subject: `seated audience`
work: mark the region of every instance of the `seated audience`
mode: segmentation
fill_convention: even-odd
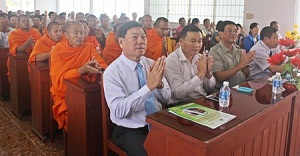
[[[179,37],[181,37],[181,32],[184,27],[185,27],[186,23],[186,21],[184,17],[181,17],[179,20],[179,24],[181,24],[177,27],[176,31],[177,37],[181,38]]]
[[[244,82],[249,75],[249,62],[254,58],[254,52],[250,52],[246,54],[245,51],[236,48],[234,45],[237,39],[237,31],[236,24],[231,21],[223,21],[222,25],[221,25],[219,30],[219,34],[221,38],[220,42],[217,45],[210,49],[210,53],[209,54],[213,56],[214,62],[212,72],[217,82],[215,87],[218,91],[223,84],[223,81],[228,81],[230,87],[237,85]]]
[[[206,96],[208,91],[209,94],[214,88],[216,83],[215,79],[212,75],[211,71],[213,63],[213,58],[210,56],[206,57],[205,55],[198,54],[202,46],[202,37],[201,30],[197,27],[192,25],[188,25],[182,29],[182,35],[180,39],[180,44],[181,46],[168,56],[166,60],[166,65],[165,76],[170,86],[171,90],[171,96],[170,103],[176,102],[182,100],[193,98],[198,98],[202,96]]]
[[[8,36],[10,32],[9,25],[8,15],[4,13],[0,13],[0,22],[1,20],[0,25],[0,48],[8,48]]]
[[[53,48],[56,44],[62,40],[63,33],[62,31],[62,27],[59,23],[55,22],[50,22],[47,26],[47,30],[48,34],[43,36],[43,37],[38,40],[37,41],[31,53],[28,61],[31,62],[37,61],[41,61],[48,60],[50,55],[50,53]]]
[[[242,42],[247,35],[243,32],[243,28],[242,28],[241,24],[236,24],[238,32],[238,38],[236,44],[238,47],[243,49],[243,43]]]
[[[54,118],[58,123],[59,128],[64,128],[67,132],[68,128],[68,116],[67,107],[65,99],[66,87],[65,83],[63,83],[64,79],[71,78],[75,78],[87,73],[99,73],[101,68],[106,68],[107,66],[106,62],[101,58],[96,49],[93,45],[84,42],[85,32],[82,24],[76,21],[71,21],[66,24],[66,30],[65,35],[68,41],[58,43],[51,52],[51,58],[50,75],[52,83],[50,90],[52,97],[54,103],[52,107],[53,113]]]
[[[160,57],[163,56],[167,56],[168,54],[169,53],[175,50],[176,43],[172,43],[172,41],[168,36],[170,30],[169,25],[169,20],[163,17],[159,17],[156,21],[154,25],[154,30],[156,31],[149,31],[147,34],[147,48],[144,56],[145,56],[154,60],[156,60]],[[173,41],[173,42],[177,42],[175,41]]]
[[[255,55],[254,59],[250,62],[250,75],[248,79],[251,80],[255,80],[263,78],[269,77],[277,72],[282,72],[283,70],[282,66],[276,65],[272,65],[266,60],[276,52],[272,51],[272,49],[276,48],[278,45],[278,34],[276,29],[272,27],[268,26],[263,28],[261,32],[260,31],[261,40],[256,43],[251,49],[251,51],[255,51]]]
[[[165,67],[165,57],[159,57],[156,62],[143,56],[147,46],[147,40],[146,33],[143,29],[141,24],[131,21],[122,25],[119,30],[118,35],[119,39],[118,40],[120,45],[123,50],[121,56],[116,59],[113,63],[108,66],[104,73],[103,79],[104,91],[106,99],[110,112],[110,118],[114,125],[112,136],[114,143],[127,153],[130,156],[147,156],[146,150],[144,149],[143,145],[149,130],[145,115],[153,113],[162,109],[161,103],[167,103],[171,95],[169,86],[166,80],[163,76]]]
[[[214,47],[215,45],[219,43],[221,39],[219,35],[219,32],[218,32],[223,21],[218,21],[216,26],[216,30],[214,32],[210,41],[210,48]]]
[[[142,25],[145,30],[146,30],[146,31],[148,35],[149,31],[153,31],[155,30],[151,28],[153,28],[152,17],[149,15],[147,14],[143,16],[141,22]]]
[[[260,39],[259,32],[260,34],[260,28],[258,23],[251,23],[250,26],[250,30],[248,36],[244,38],[243,44],[243,48],[246,50],[247,54],[255,43],[256,44]]]
[[[203,25],[200,26],[200,28],[202,31],[204,37],[208,35],[211,36],[213,34],[214,30],[214,23],[211,23],[209,19],[207,19],[207,18],[203,20]]]
[[[280,29],[279,23],[276,21],[272,21],[271,23],[270,21],[270,26],[276,29],[278,34],[278,38],[281,39],[283,38],[279,32],[279,27]]]

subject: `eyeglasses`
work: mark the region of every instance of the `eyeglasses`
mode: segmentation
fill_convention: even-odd
[[[158,26],[155,26],[158,28],[164,31],[170,31],[170,28],[162,28]]]
[[[223,31],[231,34],[237,34],[238,32],[238,30],[227,29]]]

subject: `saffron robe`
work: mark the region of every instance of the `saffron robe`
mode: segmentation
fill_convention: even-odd
[[[107,37],[106,41],[106,45],[103,51],[102,56],[107,63],[108,64],[110,64],[121,55],[122,51],[122,50],[119,44],[116,40],[115,37],[116,39],[116,34],[114,32],[110,32]]]
[[[50,65],[50,74],[52,85],[50,89],[54,105],[52,107],[54,120],[55,119],[58,123],[59,128],[64,128],[67,132],[67,125],[68,121],[67,112],[67,106],[65,100],[66,86],[63,81],[65,79],[78,77],[82,76],[78,73],[77,69],[81,67],[93,58],[94,56],[97,61],[101,67],[105,69],[107,67],[107,63],[101,58],[97,51],[95,47],[89,43],[84,43],[78,47],[74,47],[70,46],[68,41],[66,42],[61,42],[57,44],[51,52]]]

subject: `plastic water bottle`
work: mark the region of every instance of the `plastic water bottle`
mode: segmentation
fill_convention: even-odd
[[[228,81],[224,81],[223,84],[224,85],[220,88],[219,99],[219,106],[222,107],[228,107],[230,102],[230,92],[229,83]]]
[[[275,103],[281,99],[282,87],[283,89],[281,74],[280,72],[276,72],[276,75],[273,81],[272,92],[272,100],[273,102],[271,103]]]

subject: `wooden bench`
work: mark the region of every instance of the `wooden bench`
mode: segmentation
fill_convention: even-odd
[[[67,86],[66,94],[65,99],[67,104],[68,112],[68,122],[67,145],[67,154],[72,156],[75,155],[85,156],[94,155],[102,155],[102,151],[103,147],[102,142],[102,126],[101,105],[100,90],[100,86],[99,82],[91,83],[87,82],[81,78],[73,78],[71,79],[67,79],[64,81]]]
[[[31,92],[29,78],[27,62],[28,60],[28,56],[24,54],[25,55],[21,55],[15,56],[9,55],[9,59],[10,59],[9,63],[10,71],[10,103],[13,114],[14,114],[19,118],[20,118],[25,115],[27,115],[31,113]]]
[[[48,61],[44,61],[42,62],[29,62],[28,64],[30,71],[29,75],[31,87],[31,98],[32,120],[32,129],[35,134],[43,141],[45,141],[50,131],[50,123],[51,117],[50,119],[51,114],[50,97],[51,99],[50,90],[49,69],[49,65]]]
[[[0,81],[0,95],[4,100],[8,98],[9,98],[10,94],[10,86],[7,75],[7,70],[8,72],[7,66],[7,62],[9,50],[8,48],[0,48],[0,76],[1,74]]]

